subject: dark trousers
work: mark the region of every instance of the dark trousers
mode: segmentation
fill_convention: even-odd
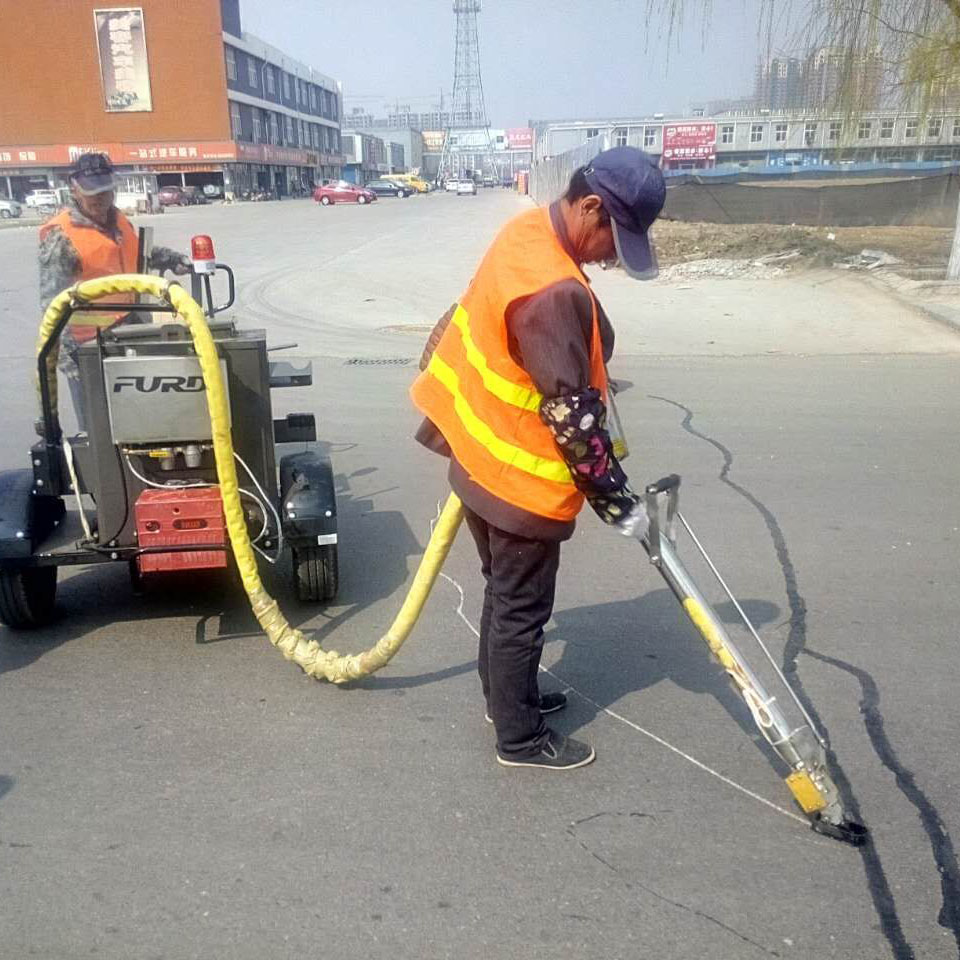
[[[543,628],[552,614],[560,548],[560,542],[524,539],[494,527],[466,507],[465,519],[478,548],[485,588],[480,630],[478,669],[488,710],[496,729],[499,753],[504,757],[523,758],[538,754],[547,738],[547,729],[539,710],[538,670],[543,647]]]

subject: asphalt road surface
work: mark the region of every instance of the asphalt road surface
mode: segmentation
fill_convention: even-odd
[[[681,507],[829,735],[846,799],[871,827],[874,844],[860,851],[815,835],[796,813],[778,765],[759,744],[748,714],[640,549],[586,514],[563,553],[556,611],[547,637],[542,688],[567,690],[571,701],[555,726],[596,744],[597,763],[567,774],[500,769],[474,669],[481,577],[471,541],[462,533],[414,635],[388,669],[346,690],[308,680],[260,636],[242,598],[210,579],[167,584],[134,598],[123,567],[80,568],[62,576],[57,625],[30,638],[0,629],[0,956],[7,958],[546,958],[700,960],[735,958],[955,958],[960,950],[958,691],[960,337],[851,275],[828,273],[768,281],[709,280],[641,285],[607,272],[595,285],[619,332],[612,375],[629,384],[619,403],[633,451],[626,465],[637,486],[673,470],[683,475]],[[446,489],[443,463],[411,441],[418,420],[405,396],[426,331],[464,287],[497,226],[529,202],[504,191],[483,191],[476,198],[439,195],[323,209],[307,201],[187,209],[152,218],[157,242],[186,249],[191,233],[209,233],[240,281],[236,317],[315,360],[314,387],[276,395],[277,411],[313,410],[339,476],[342,591],[336,606],[318,610],[296,605],[282,569],[269,578],[290,618],[342,653],[369,647],[394,617]],[[37,312],[34,232],[0,231],[0,467],[24,467],[35,414],[31,381]],[[709,582],[688,540],[679,547],[705,588]]]

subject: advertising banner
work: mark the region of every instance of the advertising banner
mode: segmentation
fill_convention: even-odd
[[[663,134],[663,158],[667,161],[700,160],[715,160],[717,127],[716,123],[689,123],[665,126]]]
[[[152,111],[152,102],[143,15],[142,8],[136,7],[94,9],[95,28],[98,47],[104,106],[105,112],[139,112]]]
[[[507,128],[505,132],[508,149],[513,150],[532,150],[533,140],[533,130],[530,128]]]
[[[422,135],[424,144],[424,149],[428,152],[440,152],[443,148],[445,137],[445,132],[441,130],[439,131],[422,131]]]

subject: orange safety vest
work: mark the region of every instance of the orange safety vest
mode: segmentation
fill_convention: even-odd
[[[138,237],[131,223],[120,211],[116,211],[116,225],[120,237],[119,243],[92,226],[81,226],[73,222],[69,209],[65,209],[40,228],[41,241],[54,228],[60,228],[71,241],[78,254],[81,266],[78,282],[112,275],[136,272],[139,246]],[[75,313],[69,323],[70,336],[79,344],[95,338],[97,330],[111,327],[127,316],[127,313],[114,314],[100,313]],[[136,303],[136,296],[132,293],[121,293],[110,296],[110,303]]]
[[[412,385],[411,396],[415,406],[439,428],[457,460],[473,480],[496,497],[536,515],[563,521],[575,519],[585,500],[575,486],[569,469],[560,454],[551,431],[539,418],[542,399],[529,374],[510,357],[506,316],[509,305],[561,281],[572,279],[583,285],[590,295],[593,312],[589,381],[606,399],[607,383],[595,298],[579,268],[563,248],[552,225],[547,207],[523,213],[506,224],[490,246],[424,371]]]

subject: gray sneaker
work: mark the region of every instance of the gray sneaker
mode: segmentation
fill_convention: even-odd
[[[563,709],[567,703],[567,698],[565,694],[558,692],[552,692],[550,693],[542,694],[539,699],[539,708],[542,715],[553,713]],[[488,710],[485,714],[485,720],[488,724],[492,724],[493,720]]]
[[[595,751],[590,745],[574,739],[566,737],[552,730],[548,730],[548,739],[538,754],[529,758],[513,759],[505,758],[498,753],[496,757],[499,764],[509,767],[534,767],[552,770],[570,770],[590,764],[596,757]]]

